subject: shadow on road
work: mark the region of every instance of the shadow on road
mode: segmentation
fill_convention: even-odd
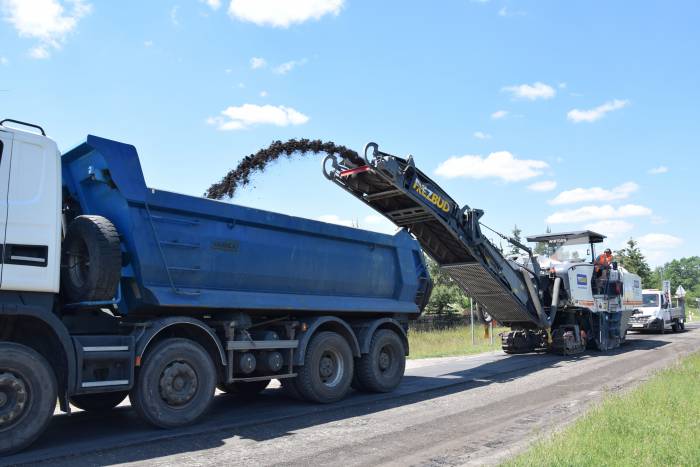
[[[52,465],[107,465],[117,463],[141,461],[153,458],[215,448],[224,444],[224,440],[235,437],[257,441],[264,441],[286,436],[293,432],[307,427],[360,416],[416,403],[491,384],[511,381],[540,370],[557,366],[563,362],[612,356],[631,351],[651,350],[670,343],[654,339],[632,339],[620,348],[604,354],[589,352],[576,356],[565,357],[548,354],[531,354],[489,357],[497,360],[481,363],[476,359],[473,367],[455,370],[469,365],[464,360],[451,364],[440,364],[417,368],[404,378],[400,387],[392,394],[367,394],[354,392],[341,402],[328,405],[319,405],[294,401],[286,398],[280,389],[268,389],[256,399],[245,401],[234,395],[221,395],[216,397],[209,413],[203,421],[196,425],[173,430],[156,429],[142,422],[129,407],[119,407],[106,414],[79,412],[72,415],[55,415],[48,430],[32,448],[10,457],[0,458],[0,465],[34,463],[51,460]],[[90,456],[90,460],[77,456],[89,453],[100,453]],[[129,449],[108,450],[128,446]]]

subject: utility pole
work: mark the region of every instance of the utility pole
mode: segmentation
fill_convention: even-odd
[[[473,300],[470,296],[470,312],[471,336],[472,346],[476,345],[475,344],[474,323],[474,307]]]

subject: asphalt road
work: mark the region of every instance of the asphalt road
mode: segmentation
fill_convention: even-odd
[[[472,356],[411,361],[402,385],[393,394],[373,395],[354,393],[342,402],[325,406],[289,401],[277,388],[269,389],[253,401],[243,401],[233,396],[219,395],[205,421],[195,426],[169,431],[154,429],[141,422],[128,406],[119,407],[107,415],[97,415],[80,412],[55,416],[46,434],[30,450],[0,460],[0,464],[24,464],[60,466],[130,464],[150,466],[191,465],[460,465],[497,463],[525,448],[536,438],[568,423],[607,393],[624,390],[644,380],[656,370],[668,366],[682,356],[700,349],[700,328],[689,326],[689,331],[677,334],[631,336],[623,348],[604,354],[593,352],[574,357],[539,354],[507,356],[500,352]]]

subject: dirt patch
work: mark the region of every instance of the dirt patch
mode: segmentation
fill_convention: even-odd
[[[285,142],[277,141],[272,142],[267,148],[262,149],[255,153],[245,157],[236,168],[230,171],[217,183],[211,185],[203,196],[214,199],[232,198],[239,187],[244,187],[250,183],[250,178],[254,173],[263,172],[268,165],[282,156],[289,158],[297,155],[316,154],[323,153],[339,156],[345,163],[349,162],[352,166],[365,165],[358,153],[345,147],[329,141],[302,139],[292,139]]]

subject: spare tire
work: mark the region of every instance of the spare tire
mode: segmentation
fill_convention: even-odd
[[[120,241],[116,228],[109,220],[101,216],[83,215],[75,218],[69,225],[63,245],[61,279],[61,287],[64,298],[68,303],[108,300],[114,298],[121,273],[121,258]]]

